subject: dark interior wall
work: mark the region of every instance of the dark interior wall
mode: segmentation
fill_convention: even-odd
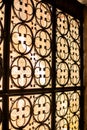
[[[84,82],[84,88],[85,86],[84,93],[84,130],[87,130],[87,7],[84,7],[84,18],[83,31],[83,40],[84,54],[84,78],[83,76]]]

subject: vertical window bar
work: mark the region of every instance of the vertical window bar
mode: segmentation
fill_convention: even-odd
[[[84,87],[83,78],[83,74],[84,70],[83,72],[84,66],[83,65],[84,61],[84,57],[83,46],[83,15],[81,15],[80,22],[80,35],[79,33],[80,37],[80,42],[81,46],[80,50],[81,54],[80,52],[81,62],[81,68],[80,72],[81,86],[81,90],[80,103],[80,113],[81,111],[80,116],[81,114],[80,119],[80,126],[81,130],[84,128],[84,115],[83,117],[84,113]],[[82,12],[83,14],[83,11]]]
[[[53,89],[52,94],[52,130],[56,130],[55,125],[55,119],[56,113],[55,115],[56,109],[55,96],[56,81],[56,8],[54,2],[53,5],[53,10],[51,18],[52,16],[52,36],[53,34],[52,47],[51,45],[52,49],[52,91]]]
[[[4,54],[3,59],[3,125],[2,129],[4,130],[7,129],[8,130],[8,126],[9,116],[8,104],[9,105],[8,99],[8,95],[9,81],[9,50],[10,36],[10,20],[11,6],[11,1],[5,1],[5,11],[4,18],[5,16],[4,29],[4,47],[3,54],[4,52],[3,56]]]

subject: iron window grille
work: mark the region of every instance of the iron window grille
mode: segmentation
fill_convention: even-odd
[[[83,59],[81,55],[82,53],[82,7],[79,3],[75,1],[59,0],[50,1],[46,0],[0,0],[0,130],[55,130],[83,130],[83,110],[81,106],[82,105],[83,95],[82,66],[82,61]]]

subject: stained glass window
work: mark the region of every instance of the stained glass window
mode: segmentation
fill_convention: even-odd
[[[81,24],[80,19],[75,17],[69,13],[62,10],[55,5],[50,2],[41,0],[23,0],[3,1],[1,0],[0,3],[0,63],[0,116],[0,130],[81,130],[80,126],[81,116],[81,111],[80,106],[81,102],[81,90],[82,84],[80,70],[81,72],[81,55],[80,57],[81,49],[81,39],[80,30]]]

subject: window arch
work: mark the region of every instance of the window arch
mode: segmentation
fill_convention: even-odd
[[[0,78],[1,76],[0,85],[0,123],[0,129],[5,130],[14,130],[18,129],[23,130],[59,130],[78,130],[83,128],[82,123],[82,108],[80,107],[82,104],[83,93],[82,88],[82,56],[81,58],[82,48],[82,5],[75,1],[71,2],[67,1],[63,2],[63,0],[56,1],[42,0],[23,0],[3,1],[1,0],[0,3],[0,37],[0,63],[1,71]],[[79,13],[81,14],[79,17]]]

